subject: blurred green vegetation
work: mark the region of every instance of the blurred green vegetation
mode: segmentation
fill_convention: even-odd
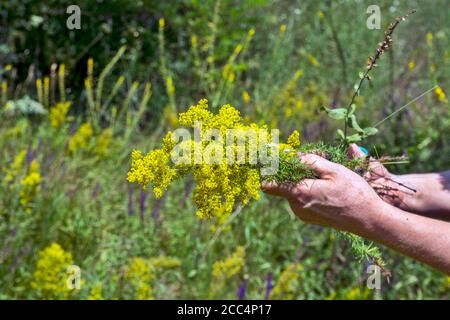
[[[81,11],[81,30],[67,30],[65,10],[71,1],[22,1],[3,1],[0,5],[0,76],[1,90],[0,157],[0,298],[104,298],[108,299],[159,298],[235,298],[240,287],[250,299],[265,299],[267,286],[279,284],[275,298],[385,299],[448,298],[450,287],[449,279],[428,267],[383,248],[383,256],[393,276],[389,285],[384,279],[382,291],[376,292],[365,289],[366,262],[355,261],[348,243],[336,238],[335,232],[294,220],[285,202],[266,197],[232,216],[226,227],[213,233],[208,222],[198,222],[191,200],[192,182],[178,183],[161,201],[125,181],[131,149],[150,150],[166,131],[177,125],[176,114],[202,98],[207,98],[214,109],[228,102],[252,120],[278,128],[286,135],[297,128],[301,133],[301,141],[335,142],[334,130],[341,125],[328,120],[321,107],[345,107],[366,61],[383,37],[383,30],[370,30],[366,26],[368,1],[264,1],[197,1],[193,0],[163,1],[78,1]],[[450,13],[446,0],[416,1],[380,1],[382,29],[395,17],[414,9],[418,12],[397,29],[392,50],[382,57],[370,83],[364,87],[356,101],[358,118],[363,126],[372,125],[434,86],[438,87],[380,126],[380,132],[363,143],[375,155],[407,155],[411,163],[389,167],[392,172],[425,172],[450,168],[450,118],[448,101],[450,56]],[[65,286],[67,265],[74,263],[82,269],[81,291],[68,291]],[[227,258],[236,271],[224,275],[212,272]]]

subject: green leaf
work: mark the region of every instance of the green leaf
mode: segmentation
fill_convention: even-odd
[[[363,129],[365,135],[368,136],[375,135],[378,131],[378,129],[374,127],[368,127]]]
[[[364,133],[365,131],[361,128],[357,122],[356,117],[355,115],[351,115],[349,118],[349,126],[355,130],[360,133]]]
[[[345,139],[345,135],[343,131],[341,129],[337,129],[337,133],[339,137],[343,140]]]
[[[354,134],[352,135],[347,137],[347,142],[349,143],[353,143],[361,141],[362,138],[360,134]]]
[[[332,109],[325,107],[324,108],[330,118],[337,120],[340,120],[346,118],[347,112],[348,111],[344,108],[340,108]]]
[[[348,114],[349,116],[353,115],[356,109],[356,105],[354,104],[353,103],[350,107],[349,113]]]

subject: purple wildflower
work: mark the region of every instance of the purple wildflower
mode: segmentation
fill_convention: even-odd
[[[133,205],[132,201],[133,191],[133,185],[130,185],[128,191],[128,214],[129,216],[133,215]]]
[[[269,273],[267,277],[266,289],[265,296],[265,300],[268,300],[271,292],[273,288],[272,279],[273,276],[272,273]]]
[[[248,284],[248,280],[247,279],[242,282],[237,291],[237,297],[239,300],[243,300],[245,299],[247,284]]]

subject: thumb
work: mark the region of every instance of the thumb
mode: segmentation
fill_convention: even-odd
[[[365,158],[367,155],[361,150],[359,146],[355,144],[351,144],[349,147],[348,152],[348,156],[350,159],[361,158]]]

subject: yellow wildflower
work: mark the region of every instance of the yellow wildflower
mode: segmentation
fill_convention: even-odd
[[[135,290],[135,298],[138,300],[149,300],[153,299],[153,295],[152,288],[150,284],[154,277],[149,262],[142,258],[133,258],[128,265],[125,270],[125,278],[130,281]]]
[[[288,144],[293,148],[298,147],[300,144],[300,135],[298,131],[296,129],[295,132],[294,130],[290,136],[289,136],[287,140],[287,144]]]
[[[112,135],[112,129],[110,128],[105,128],[100,135],[97,140],[97,144],[95,149],[95,153],[96,153],[98,157],[104,157],[107,155]]]
[[[66,121],[68,111],[70,107],[71,103],[72,102],[60,102],[55,105],[55,106],[51,108],[49,115],[50,123],[51,121],[51,126],[56,129],[60,128]]]
[[[279,28],[279,31],[280,35],[284,35],[284,32],[285,34],[287,28],[286,24],[281,24]]]
[[[430,31],[429,33],[427,33],[426,37],[426,41],[428,46],[432,46],[433,40],[433,35]]]
[[[104,300],[104,298],[102,294],[102,286],[101,284],[97,284],[92,288],[88,297],[87,296],[87,300]]]
[[[71,290],[67,285],[67,268],[73,263],[71,253],[63,250],[60,245],[56,243],[52,243],[51,245],[45,248],[38,253],[38,259],[35,270],[33,274],[33,280],[31,284],[32,288],[37,289],[41,297],[48,299],[52,299],[56,298],[63,299],[67,298]]]
[[[8,183],[12,182],[16,177],[20,175],[27,152],[26,150],[21,150],[15,157],[13,161],[10,166],[6,169],[4,167],[3,171],[5,172],[5,176],[4,180],[7,184]]]
[[[319,62],[318,61],[313,55],[309,54],[307,56],[308,61],[314,66],[319,66]]]
[[[281,274],[279,278],[270,295],[270,299],[285,299],[287,300],[295,298],[295,291],[298,281],[300,277],[301,265],[295,263],[291,263],[293,264],[288,265]]]
[[[319,10],[317,11],[317,15],[321,21],[322,20],[325,18],[325,15],[323,11]]]
[[[159,21],[159,28],[162,29],[165,27],[165,22],[164,18],[160,18]]]
[[[239,273],[243,267],[245,263],[245,250],[243,246],[238,246],[235,252],[233,253],[224,260],[220,260],[214,263],[212,273],[215,278],[229,278]]]
[[[360,287],[356,287],[351,289],[346,293],[345,298],[345,299],[350,300],[364,300],[368,299],[370,295],[370,292],[367,287],[363,290],[362,291]]]
[[[181,264],[180,260],[176,258],[163,256],[158,256],[160,257],[153,258],[149,260],[149,262],[154,268],[169,269],[176,268],[181,266]]]
[[[43,105],[44,105],[44,100],[43,96],[44,96],[42,83],[42,79],[38,78],[36,81],[36,88],[38,97],[38,101]]]
[[[442,88],[439,85],[435,90],[434,89],[436,96],[438,100],[445,103],[447,102],[446,95]]]
[[[70,154],[75,154],[80,150],[85,148],[93,134],[93,130],[91,125],[88,121],[87,123],[82,124],[78,130],[70,139],[68,145],[68,150]]]
[[[251,99],[251,97],[249,93],[245,90],[244,90],[242,94],[242,99],[244,104],[247,105],[250,103]]]
[[[35,197],[40,187],[41,180],[41,176],[39,172],[39,165],[34,159],[30,164],[29,168],[28,173],[21,181],[20,202],[23,207],[27,207],[32,201]]]
[[[174,86],[172,77],[169,76],[165,79],[166,83],[166,89],[169,96],[173,96],[175,93],[175,88]]]
[[[192,174],[197,183],[193,193],[194,201],[197,207],[197,217],[202,218],[216,217],[220,221],[227,221],[224,217],[231,214],[237,202],[247,204],[250,199],[258,199],[260,185],[259,170],[249,164],[245,165],[220,163],[212,163],[203,160],[209,157],[201,151],[206,148],[214,147],[218,154],[225,154],[228,147],[208,141],[194,142],[194,140],[184,141],[182,150],[190,154],[191,159],[187,158],[189,164],[174,164],[171,160],[171,153],[175,143],[170,132],[163,141],[162,148],[150,151],[145,157],[140,151],[132,151],[132,165],[128,175],[128,182],[137,182],[145,188],[152,183],[155,196],[160,197],[172,181],[188,173]],[[196,105],[192,106],[185,112],[180,114],[178,121],[180,125],[193,128],[196,122],[202,122],[202,130],[217,129],[220,133],[220,139],[224,141],[227,129],[240,129],[238,138],[245,139],[245,146],[232,146],[235,155],[240,154],[247,160],[251,160],[250,147],[257,147],[254,138],[245,136],[249,129],[259,132],[260,128],[254,124],[244,125],[238,110],[229,105],[222,106],[217,114],[211,113],[208,109],[208,102],[204,98]]]
[[[415,61],[412,59],[411,59],[408,64],[409,70],[412,71],[414,69],[415,65]]]

